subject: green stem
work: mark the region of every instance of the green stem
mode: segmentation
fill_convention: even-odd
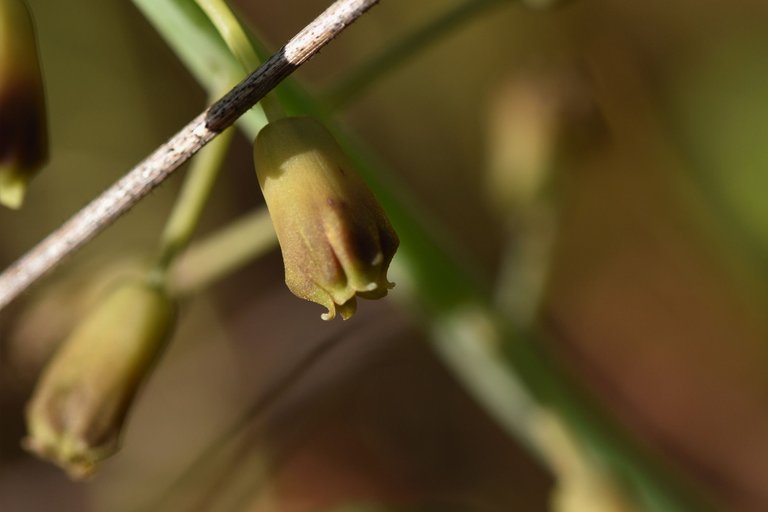
[[[249,73],[258,68],[261,61],[243,27],[233,12],[224,0],[195,0],[198,5],[205,13],[213,24],[233,55],[241,65],[245,73]],[[273,94],[269,94],[259,102],[269,120],[275,120],[285,116],[283,111]]]
[[[234,129],[228,129],[216,138],[194,158],[191,169],[161,238],[159,256],[152,276],[164,276],[175,259],[187,246],[192,236],[207,202],[231,143]],[[224,0],[196,0],[198,5],[213,24],[232,54],[238,61],[245,73],[257,68],[260,64],[260,60],[242,26]],[[273,98],[260,102],[268,119],[283,117],[284,113]],[[222,258],[224,262],[239,262],[236,260]],[[193,278],[192,285],[198,286]],[[211,265],[211,269],[216,269],[216,265]],[[236,256],[239,252],[229,253]]]
[[[224,0],[196,0],[197,3],[206,14],[214,25],[232,53],[247,72],[255,70],[260,64],[260,60],[250,43],[250,42],[242,27],[233,13]]]
[[[231,128],[226,130],[212,141],[197,154],[192,162],[192,166],[164,230],[160,244],[160,250],[155,270],[161,274],[165,273],[173,261],[189,243],[209,197],[230,146],[235,130]]]
[[[174,295],[183,296],[202,290],[277,246],[277,239],[268,213],[265,207],[244,216],[190,247],[171,267],[169,279],[169,287]]]
[[[473,17],[482,13],[490,7],[512,3],[508,0],[468,0],[442,14],[428,23],[419,27],[412,32],[398,39],[396,43],[385,48],[381,53],[368,59],[361,65],[355,68],[335,84],[331,88],[324,96],[325,101],[335,109],[339,109],[350,103],[381,78],[417,55],[427,47],[449,34],[459,27],[467,23]]]
[[[238,77],[243,75],[242,66],[233,56],[209,18],[193,0],[132,0],[136,6],[163,37],[176,55],[211,97],[220,92],[221,86],[219,77]],[[258,104],[240,118],[239,123],[241,127],[246,123],[253,125],[264,126],[268,122],[262,107]]]

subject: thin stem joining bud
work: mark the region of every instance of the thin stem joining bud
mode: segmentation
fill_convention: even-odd
[[[218,32],[231,52],[243,69],[243,73],[249,73],[260,65],[261,61],[246,32],[235,14],[224,0],[195,0],[199,7],[203,10]],[[269,120],[273,120],[283,117],[285,114],[273,94],[268,94],[259,103]]]

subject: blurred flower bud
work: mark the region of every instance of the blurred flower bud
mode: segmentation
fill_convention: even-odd
[[[20,384],[30,385],[36,381],[42,368],[65,337],[70,333],[85,314],[94,308],[115,285],[128,279],[140,277],[144,271],[138,262],[126,257],[110,259],[108,263],[103,263],[100,257],[86,259],[62,272],[44,286],[25,296],[22,303],[17,305],[19,313],[11,315],[10,327],[6,330],[5,355],[8,370]]]
[[[355,173],[343,152],[327,129],[313,118],[282,118],[266,126],[259,134],[254,145],[254,156],[257,174],[282,249],[287,287],[297,296],[325,306],[329,311],[321,316],[325,320],[334,319],[337,307],[344,320],[355,313],[357,296],[374,300],[385,296],[393,284],[387,281],[386,272],[400,242],[379,204],[363,182]]]
[[[559,179],[583,165],[585,158],[598,152],[605,140],[607,132],[604,120],[593,98],[588,80],[579,70],[564,66],[549,67],[545,69],[537,68],[519,72],[504,83],[492,100],[489,113],[489,161],[486,189],[493,206],[510,231],[509,241],[497,282],[497,303],[520,325],[528,325],[535,320],[551,269],[552,255],[560,220],[556,187]]]
[[[47,130],[43,84],[31,15],[23,0],[1,0],[0,5],[0,203],[11,208],[19,208],[23,201],[28,180],[44,163],[47,157]]]
[[[90,475],[97,463],[117,451],[121,431],[129,408],[138,389],[148,374],[156,358],[164,346],[174,325],[175,309],[173,301],[163,292],[140,281],[130,281],[116,288],[82,321],[64,342],[45,369],[27,406],[28,437],[24,441],[25,448],[61,466],[74,478]]]
[[[548,186],[561,168],[572,166],[577,158],[594,150],[605,137],[605,126],[603,118],[594,102],[586,79],[577,71],[562,71],[533,70],[521,73],[503,84],[493,99],[489,113],[489,171],[487,191],[502,214],[517,214],[532,207],[546,196]]]

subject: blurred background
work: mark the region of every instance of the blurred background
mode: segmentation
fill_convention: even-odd
[[[516,2],[496,5],[470,18],[344,103],[339,116],[370,146],[496,292],[510,317],[541,334],[548,351],[623,428],[697,487],[720,510],[768,510],[768,248],[768,32],[768,5],[758,0],[652,2],[574,0],[556,9],[528,9]],[[0,316],[0,511],[232,510],[273,511],[378,510],[377,504],[394,504],[406,510],[534,511],[551,509],[556,481],[550,472],[492,420],[432,352],[417,314],[405,307],[396,290],[384,301],[359,303],[359,314],[349,321],[320,322],[321,307],[295,299],[283,285],[280,255],[276,249],[184,303],[176,336],[133,409],[121,451],[88,483],[73,483],[59,470],[22,452],[23,408],[41,368],[56,345],[109,283],[151,256],[181,180],[179,174]],[[0,264],[5,267],[202,110],[206,95],[130,2],[29,0],[37,22],[48,97],[52,145],[50,164],[33,182],[23,211],[0,210]],[[297,73],[308,91],[324,96],[351,70],[403,36],[461,2],[385,0]],[[198,232],[203,235],[263,203],[250,158],[250,141],[239,135]],[[328,4],[324,0],[242,1],[236,7],[272,48],[277,48]],[[637,510],[630,504],[618,504],[611,510]]]

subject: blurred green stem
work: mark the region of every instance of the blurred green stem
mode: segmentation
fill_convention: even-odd
[[[481,14],[491,7],[511,3],[510,0],[467,0],[436,17],[424,25],[420,26],[410,33],[401,37],[395,42],[351,71],[332,86],[323,96],[324,101],[330,105],[332,109],[340,109],[353,101],[379,79],[417,55],[427,47],[466,23],[475,16]]]
[[[222,278],[247,264],[277,246],[277,240],[267,209],[263,207],[232,222],[201,241],[197,242],[181,255],[170,269],[169,288],[174,295],[185,296],[204,289]]]
[[[163,37],[172,48],[175,54],[210,96],[220,92],[220,84],[216,78],[221,76],[236,77],[243,75],[242,67],[233,56],[209,18],[193,0],[132,0],[136,6]],[[258,104],[240,117],[238,124],[242,127],[247,123],[253,125],[264,126],[268,122],[262,107]]]
[[[226,130],[195,156],[191,169],[165,228],[160,245],[160,253],[157,264],[157,271],[164,275],[174,260],[187,246],[194,232],[231,144],[234,128]],[[218,32],[232,54],[236,58],[245,74],[257,68],[261,62],[240,22],[224,0],[195,0]],[[285,116],[272,94],[259,103],[268,119],[275,119]],[[209,264],[201,267],[207,276],[196,276],[188,270],[185,273],[186,282],[195,286],[200,286],[199,279],[216,275],[217,266],[210,261],[204,261]],[[222,254],[234,255],[236,259],[224,258],[218,262],[226,264],[237,263],[239,252],[222,251]],[[228,243],[237,242],[230,237],[223,240]],[[210,254],[198,251],[197,256]],[[270,243],[268,232],[266,243]],[[256,237],[259,241],[265,237]]]
[[[157,263],[157,271],[164,275],[177,255],[186,248],[194,232],[231,144],[232,138],[235,132],[234,128],[229,128],[213,140],[194,157],[189,173],[162,235]]]
[[[557,212],[555,206],[542,201],[518,217],[514,227],[509,229],[500,267],[497,276],[494,304],[499,310],[509,314],[515,323],[524,327],[530,327],[535,320],[540,308],[550,270],[553,248],[558,228]]]
[[[232,53],[241,65],[245,71],[251,71],[256,69],[260,65],[260,60],[251,45],[249,40],[234,14],[230,9],[224,0],[196,0],[197,3],[206,14],[218,31],[220,35]]]

